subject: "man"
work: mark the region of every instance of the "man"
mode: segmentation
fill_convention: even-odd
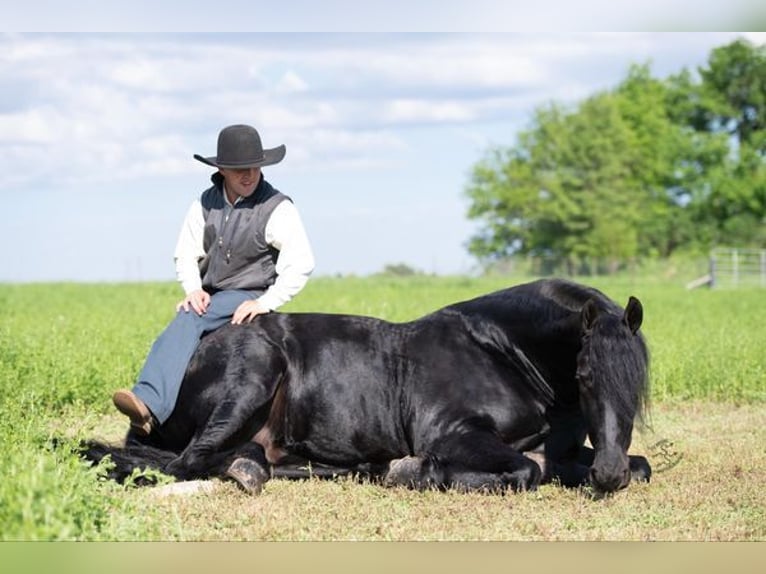
[[[285,157],[285,145],[264,150],[257,129],[246,125],[233,125],[220,130],[216,157],[204,157],[194,154],[195,159],[219,169],[211,178],[213,184],[190,207],[180,233],[175,252],[176,273],[185,293],[184,299],[177,304],[177,315],[154,343],[133,389],[114,392],[113,401],[117,409],[130,418],[131,426],[137,434],[146,435],[169,417],[173,410],[186,369],[203,333],[211,331],[230,321],[235,324],[249,322],[258,315],[272,311],[287,302],[303,288],[314,267],[314,257],[299,214],[291,200],[272,187],[263,177],[261,167],[278,163]]]

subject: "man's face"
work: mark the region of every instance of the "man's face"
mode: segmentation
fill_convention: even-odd
[[[225,182],[226,190],[231,194],[242,197],[248,197],[253,193],[259,183],[261,172],[261,168],[232,169],[228,168],[219,168],[219,171],[223,177]],[[231,201],[237,197],[230,197]]]

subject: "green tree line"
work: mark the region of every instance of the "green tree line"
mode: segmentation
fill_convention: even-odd
[[[514,146],[493,148],[474,166],[465,192],[469,200],[468,218],[478,221],[478,230],[468,243],[469,252],[486,264],[517,255],[535,256],[569,272],[610,271],[643,258],[664,258],[678,252],[700,253],[718,245],[766,247],[766,48],[742,39],[712,50],[705,64],[693,73],[686,69],[664,79],[654,77],[648,64],[630,66],[625,78],[613,89],[594,94],[570,109],[555,102],[536,109],[529,128],[518,134]]]

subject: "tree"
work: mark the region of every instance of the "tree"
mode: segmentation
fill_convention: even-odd
[[[699,122],[692,124],[697,130],[727,137],[730,152],[721,160],[709,179],[708,185],[699,196],[695,206],[697,221],[704,222],[710,230],[709,237],[711,243],[766,246],[766,46],[756,46],[745,40],[738,40],[730,44],[713,50],[706,66],[700,69],[702,81],[696,116],[705,119],[701,126]]]
[[[402,277],[409,277],[422,274],[422,272],[404,263],[397,263],[395,264],[386,264],[381,273],[384,275]]]
[[[714,49],[709,57],[707,66],[700,69],[705,97],[707,122],[706,131],[724,130],[735,136],[739,146],[763,145],[763,139],[756,136],[766,128],[766,46],[755,46],[747,40],[739,39],[728,45]],[[766,151],[762,146],[760,152]]]
[[[668,119],[666,111],[667,90],[661,82],[652,79],[646,66],[635,66],[617,90],[593,95],[571,111],[554,104],[537,110],[531,129],[520,134],[516,146],[507,150],[497,149],[475,167],[467,193],[471,201],[469,217],[488,223],[469,245],[469,250],[480,258],[492,260],[516,253],[544,256],[556,263],[565,263],[571,273],[579,268],[595,269],[598,261],[614,270],[619,263],[647,253],[665,255],[675,243],[669,237],[679,229],[668,225],[670,211],[677,206],[676,198],[667,191],[677,184],[674,167],[680,163],[686,141],[683,132]]]
[[[565,264],[570,272],[601,267],[616,269],[621,263],[640,257],[667,257],[680,248],[706,249],[715,242],[764,243],[766,184],[766,136],[765,51],[739,40],[712,52],[708,67],[700,70],[700,82],[687,69],[663,81],[652,76],[648,65],[632,65],[625,79],[613,90],[596,94],[569,110],[555,103],[536,109],[530,127],[518,135],[515,146],[490,150],[475,166],[465,192],[470,202],[468,216],[483,224],[467,245],[470,252],[486,263],[516,254],[539,256],[556,265]]]

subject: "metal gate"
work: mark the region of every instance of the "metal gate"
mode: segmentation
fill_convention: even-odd
[[[715,248],[710,254],[710,286],[715,288],[724,287],[754,286],[766,287],[766,249]]]

